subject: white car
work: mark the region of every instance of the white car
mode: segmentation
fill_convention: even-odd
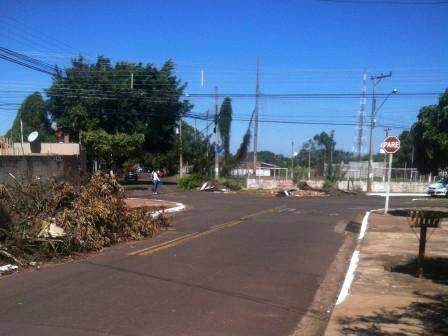
[[[448,196],[448,180],[444,179],[443,179],[429,185],[428,188],[427,193],[431,196]]]

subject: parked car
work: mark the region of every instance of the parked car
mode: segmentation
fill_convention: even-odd
[[[125,176],[125,180],[128,181],[138,181],[138,173],[136,169],[132,169],[128,170]]]
[[[427,193],[431,196],[448,196],[448,179],[443,179],[429,185],[428,188]]]

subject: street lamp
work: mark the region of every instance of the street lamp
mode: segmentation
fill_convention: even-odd
[[[369,151],[368,172],[367,187],[367,191],[371,193],[371,188],[373,177],[372,166],[373,162],[374,142],[374,131],[376,124],[376,116],[378,112],[390,96],[397,94],[398,90],[394,88],[385,98],[379,106],[380,107],[376,108],[376,104],[375,89],[376,85],[384,78],[392,76],[391,73],[388,75],[372,76],[371,78],[373,86],[372,87],[372,110],[370,128]]]

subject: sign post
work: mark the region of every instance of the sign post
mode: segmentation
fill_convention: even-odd
[[[400,141],[398,137],[396,136],[387,136],[383,141],[381,146],[385,153],[389,154],[389,162],[388,173],[386,197],[384,212],[384,215],[388,213],[389,206],[390,190],[390,184],[391,174],[392,164],[393,154],[397,152],[399,150],[400,146]]]

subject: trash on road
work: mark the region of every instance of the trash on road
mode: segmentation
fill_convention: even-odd
[[[223,185],[219,184],[215,184],[209,181],[204,183],[203,184],[200,189],[200,191],[211,192],[215,192],[228,193],[232,192],[229,188]]]
[[[6,265],[0,266],[0,275],[6,275],[11,274],[18,271],[18,269],[19,269],[17,265],[8,264]]]

